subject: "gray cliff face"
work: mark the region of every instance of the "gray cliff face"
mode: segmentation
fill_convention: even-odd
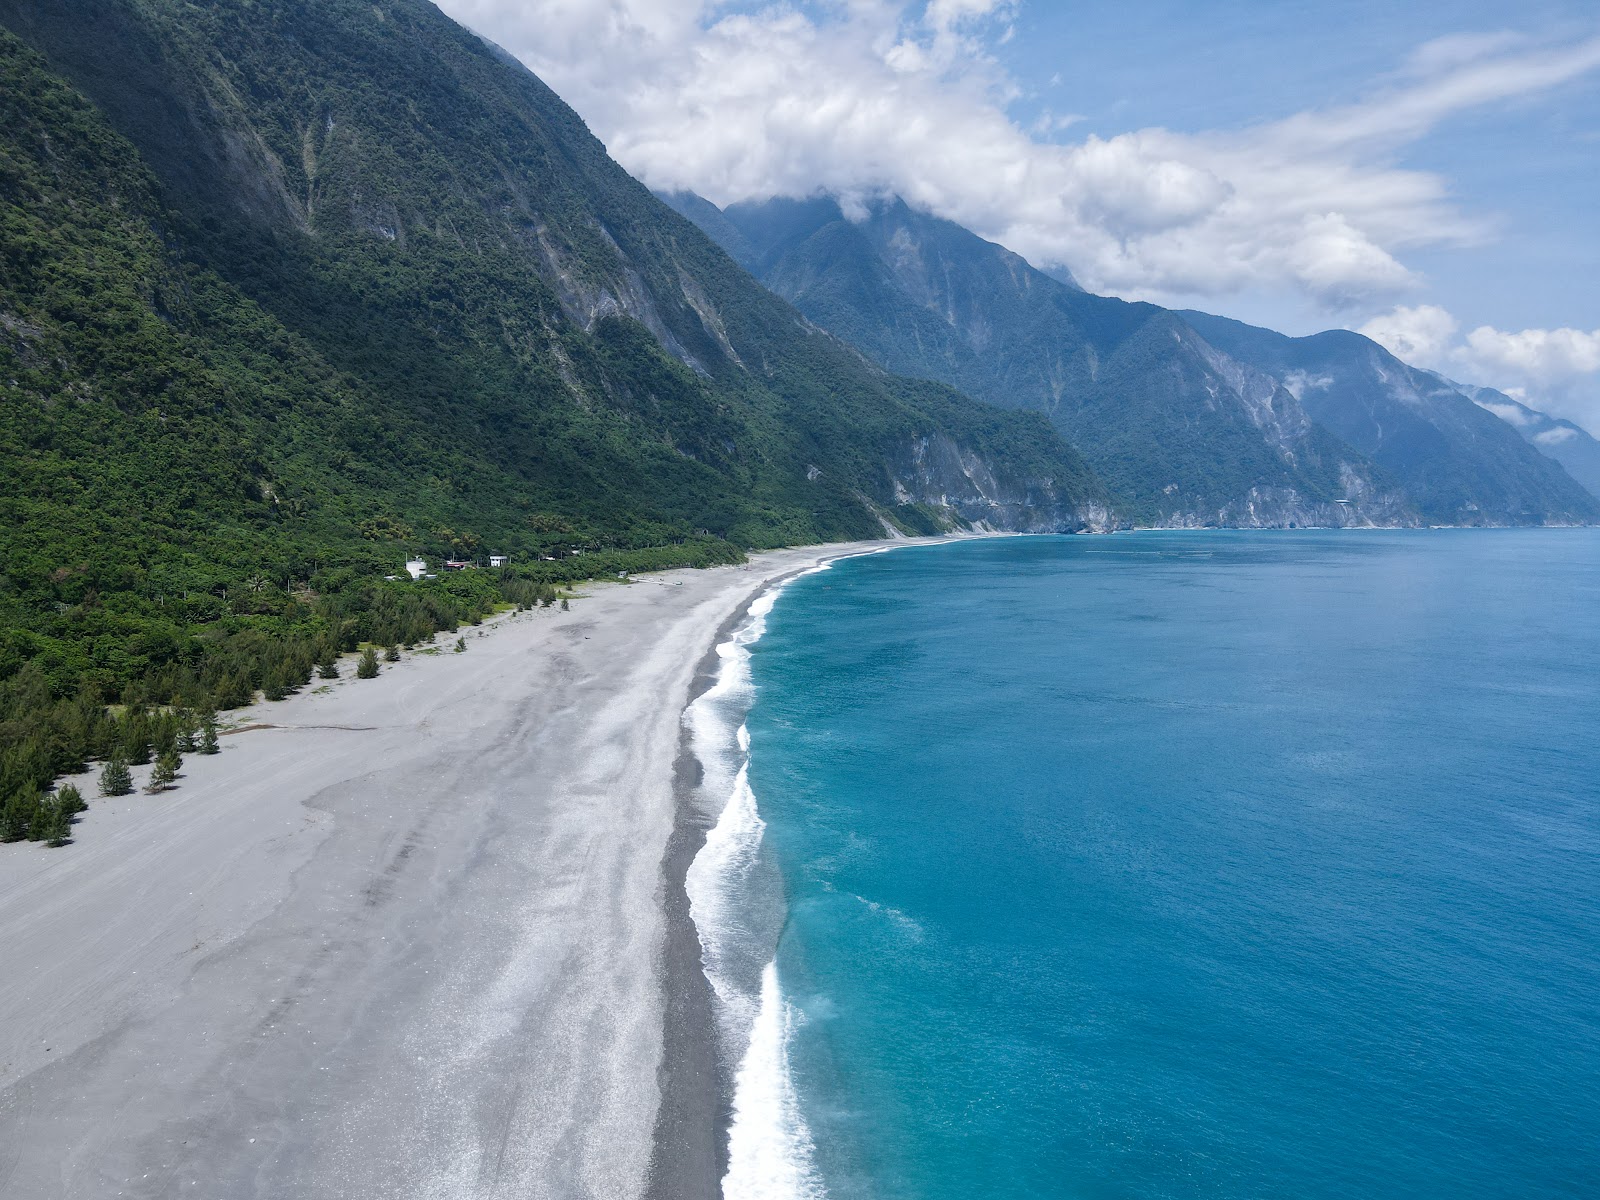
[[[919,437],[904,443],[886,465],[896,500],[902,505],[920,505],[937,512],[944,527],[1034,533],[1105,532],[1120,525],[1105,503],[1074,496],[1049,475],[1019,473],[1014,466],[994,460],[942,434]]]
[[[1297,339],[1222,318],[1193,312],[1181,314],[1207,341],[1231,356],[1273,377],[1293,393],[1307,414],[1392,477],[1431,524],[1488,526],[1585,524],[1600,521],[1600,504],[1558,465],[1559,459],[1508,422],[1494,400],[1478,404],[1458,386],[1438,375],[1406,365],[1372,340],[1350,331],[1332,331]]]

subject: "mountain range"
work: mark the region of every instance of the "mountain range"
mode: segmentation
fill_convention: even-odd
[[[1046,274],[1004,248],[892,198],[869,204],[863,219],[850,220],[832,197],[741,203],[720,211],[701,197],[679,193],[664,197],[765,283],[820,326],[857,346],[889,370],[945,382],[992,404],[1041,410],[1074,443],[1137,523],[1169,525],[1413,524],[1498,525],[1586,523],[1600,517],[1600,502],[1546,453],[1455,385],[1402,363],[1374,341],[1343,330],[1298,339],[1198,312],[1180,312],[1088,294],[1068,275]]]

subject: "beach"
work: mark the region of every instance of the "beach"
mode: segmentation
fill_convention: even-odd
[[[506,615],[462,631],[465,653],[449,634],[364,682],[346,658],[341,680],[235,714],[220,756],[188,756],[176,791],[91,801],[69,848],[0,846],[0,1197],[132,1197],[624,1197],[716,1194],[719,1092],[698,959],[680,885],[697,836],[680,811],[693,775],[680,720],[719,635],[768,583],[875,542],[764,553],[743,566],[666,573],[591,587],[571,607]]]

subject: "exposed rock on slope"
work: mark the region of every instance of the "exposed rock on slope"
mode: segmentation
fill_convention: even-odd
[[[943,381],[995,404],[1035,409],[1049,415],[1140,522],[1179,525],[1404,524],[1417,520],[1391,479],[1313,422],[1279,380],[1219,353],[1172,312],[1092,295],[955,225],[889,200],[872,206],[863,222],[849,221],[831,198],[736,205],[721,213],[700,197],[678,194],[667,199],[817,324],[850,341],[891,371]]]

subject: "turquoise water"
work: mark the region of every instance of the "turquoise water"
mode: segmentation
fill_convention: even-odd
[[[750,650],[749,779],[766,827],[759,847],[788,904],[769,987],[781,992],[780,1051],[751,1052],[742,1075],[744,1195],[903,1198],[1039,1197],[1534,1198],[1600,1196],[1600,535],[1588,531],[1356,533],[1166,533],[975,542],[853,559],[789,585]],[[752,1114],[767,1094],[790,1144],[763,1145]]]

